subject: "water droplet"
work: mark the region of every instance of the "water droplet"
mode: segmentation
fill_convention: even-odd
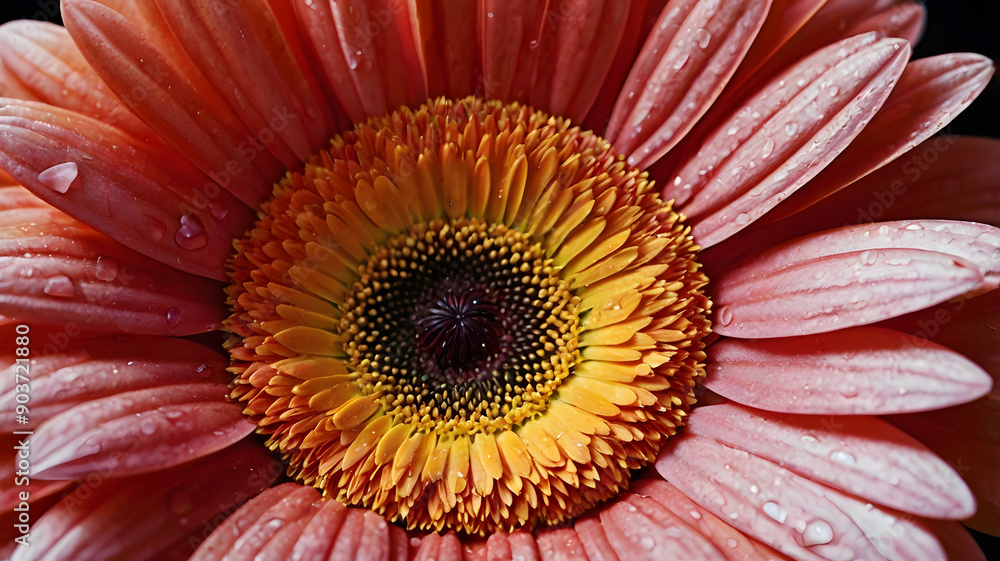
[[[740,128],[734,125],[730,127],[727,131],[727,135],[731,136],[736,135]]]
[[[136,228],[144,238],[158,245],[162,240],[166,232],[166,226],[164,222],[152,216],[146,214],[144,215],[145,221]]]
[[[156,427],[154,423],[147,420],[140,423],[140,430],[143,434],[147,435],[151,435],[155,433]]]
[[[759,494],[760,489],[759,488],[757,485],[751,485],[750,490],[753,495],[755,495]]]
[[[857,386],[849,384],[844,384],[839,390],[842,396],[846,398],[853,398],[859,395],[859,389]]]
[[[671,67],[675,70],[681,70],[685,66],[689,59],[689,57],[686,53],[682,53],[678,59],[674,63]]]
[[[208,207],[213,217],[217,220],[223,220],[228,214],[228,208],[223,205],[216,203],[209,203]]]
[[[718,311],[718,319],[721,325],[726,326],[731,324],[733,318],[732,309],[728,306],[722,306]]]
[[[181,319],[181,312],[176,308],[171,307],[166,313],[166,319],[167,323],[170,328],[176,327],[179,323]]]
[[[851,454],[847,452],[838,450],[831,453],[830,456],[831,460],[847,466],[852,466],[856,465],[856,458]]]
[[[765,503],[762,510],[770,517],[780,523],[784,523],[787,517],[787,512],[781,506],[774,502],[770,501]]]
[[[704,29],[699,29],[694,32],[693,38],[694,40],[700,48],[705,49],[708,47],[712,38],[712,34],[708,30]]]
[[[180,410],[171,409],[164,411],[164,415],[169,419],[177,419],[183,416],[185,414]]]
[[[762,157],[765,158],[769,156],[773,151],[775,144],[772,139],[768,138],[765,142],[762,148],[761,153]]]
[[[840,91],[837,86],[832,86],[827,89],[827,93],[830,98],[838,96]]]
[[[787,136],[794,136],[798,129],[798,124],[794,122],[790,122],[785,124],[784,130]]]
[[[747,213],[741,213],[736,217],[735,221],[737,225],[747,225],[750,221],[750,215]]]
[[[823,520],[817,520],[810,523],[802,533],[803,545],[808,546],[820,545],[830,543],[833,538],[833,530],[830,524]]]
[[[652,537],[645,536],[640,539],[639,545],[648,551],[652,551],[655,548],[656,544],[655,540]]]
[[[412,548],[416,548],[420,546],[421,540],[419,537],[411,537],[409,541],[410,545]]]
[[[206,246],[209,240],[208,236],[200,220],[195,216],[191,214],[183,214],[180,219],[180,228],[176,231],[174,239],[178,246],[187,250],[195,250]]]
[[[693,510],[689,512],[690,517],[695,520],[700,520],[702,517],[701,513]]]
[[[69,277],[63,275],[59,275],[48,279],[44,288],[44,293],[51,296],[71,298],[76,295],[75,288]]]
[[[726,542],[727,546],[731,548],[732,549],[736,549],[739,545],[737,540],[734,538],[728,538]]]
[[[106,257],[101,256],[97,259],[95,275],[97,279],[106,282],[114,281],[118,274],[118,264],[114,261]]]
[[[40,183],[49,188],[59,193],[67,193],[72,184],[78,176],[78,165],[74,162],[67,162],[50,167],[40,173],[37,178]]]
[[[285,521],[280,518],[273,518],[267,521],[263,526],[263,529],[273,532],[279,530],[283,525]]]
[[[174,490],[169,493],[167,497],[167,507],[169,511],[178,516],[184,516],[188,514],[192,511],[193,504],[190,497],[185,493],[178,490]]]
[[[204,377],[211,375],[212,369],[207,363],[203,363],[195,370]]]

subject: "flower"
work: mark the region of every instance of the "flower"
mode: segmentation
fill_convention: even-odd
[[[63,1],[65,27],[20,21],[0,27],[0,168],[9,175],[0,191],[0,322],[5,355],[0,421],[11,433],[1,486],[13,559],[495,558],[904,559],[974,558],[982,555],[958,521],[990,534],[999,532],[995,392],[1000,236],[995,193],[999,145],[994,140],[933,135],[980,93],[994,70],[984,56],[955,54],[907,62],[924,14],[914,3],[735,0],[501,2]]]

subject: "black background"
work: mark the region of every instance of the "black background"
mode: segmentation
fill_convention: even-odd
[[[995,63],[1000,62],[1000,2],[985,0],[924,0],[928,15],[923,37],[914,50],[914,57],[919,58],[950,52],[976,52],[990,57]],[[950,133],[986,136],[1000,138],[1000,81],[995,75],[987,88],[968,110],[959,115],[945,130]],[[0,22],[15,19],[35,19],[60,23],[56,8],[58,0],[0,0]],[[1000,560],[1000,539],[978,535],[989,559]]]

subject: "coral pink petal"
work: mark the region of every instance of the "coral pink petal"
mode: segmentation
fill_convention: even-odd
[[[184,540],[197,541],[197,535],[219,514],[232,512],[239,504],[268,486],[278,472],[268,467],[275,462],[259,444],[242,443],[209,457],[168,470],[130,478],[106,480],[98,476],[95,483],[84,483],[34,523],[31,529],[31,546],[17,548],[12,559],[18,561],[78,561],[82,559],[128,559],[132,561],[160,560],[159,553]]]
[[[465,0],[423,0],[414,3],[410,14],[415,42],[429,97],[443,96],[457,100],[481,88],[485,95],[485,85],[482,80],[481,61],[478,50],[469,47],[477,44],[478,3]]]
[[[660,474],[697,503],[736,528],[796,559],[811,561],[854,558],[870,560],[927,561],[944,558],[935,538],[924,528],[876,507],[800,476],[766,460],[726,446],[712,439],[693,435],[672,438],[657,460],[656,467]]]
[[[294,483],[287,483],[266,491],[238,511],[221,527],[210,535],[196,552],[190,561],[202,561],[230,559],[253,559],[257,561],[282,561],[293,558],[291,554],[307,527],[322,509],[322,501],[319,493],[316,489]],[[326,559],[326,551],[309,556],[293,557],[302,561],[313,559]]]
[[[0,220],[0,225],[4,226],[20,222],[18,210],[29,208],[46,208],[50,206],[19,185],[0,188]],[[14,212],[4,212],[6,211],[16,211]]]
[[[92,119],[64,110],[32,102],[20,101],[0,107],[0,166],[41,199],[130,248],[180,270],[219,280],[227,280],[225,265],[232,251],[232,237],[244,233],[253,215],[249,209],[185,162],[167,159],[150,146],[134,142],[126,133]]]
[[[943,425],[917,415],[887,417],[891,422],[920,441],[953,466],[961,475],[975,496],[978,508],[975,516],[963,523],[974,529],[993,535],[1000,535],[1000,479],[996,478],[1000,470],[1000,458],[996,453],[997,445],[995,441],[983,440],[967,434],[966,426],[968,421],[953,425]],[[996,416],[993,416],[991,426],[997,427]]]
[[[258,140],[289,169],[297,169],[328,136],[322,111],[271,13],[263,0],[242,0],[239,4],[200,0],[158,0],[157,4],[167,25],[203,75]]]
[[[767,413],[732,404],[701,407],[689,420],[688,429],[693,434],[712,439],[733,448],[745,450],[754,456],[769,460],[812,480],[857,496],[868,501],[925,517],[963,520],[975,512],[976,504],[967,486],[953,469],[914,439],[884,421],[874,417],[845,417]]]
[[[939,136],[927,140],[909,153],[824,201],[822,205],[803,217],[804,221],[815,221],[821,213],[834,224],[842,224],[846,221],[856,223],[909,218],[938,218],[979,222],[1000,227],[1000,140],[991,138]]]
[[[272,185],[286,167],[268,151],[215,92],[205,85],[198,89],[187,78],[185,72],[198,73],[187,67],[178,68],[168,54],[162,51],[126,17],[92,0],[65,0],[62,8],[68,31],[81,47],[83,54],[101,77],[126,105],[149,125],[160,137],[218,184],[208,185],[206,181],[191,183],[206,191],[205,196],[213,203],[219,184],[254,209],[271,194]]]
[[[876,327],[857,327],[821,334],[784,338],[749,340],[725,338],[712,345],[704,386],[727,398],[752,407],[777,412],[825,415],[876,415],[933,410],[974,400],[989,392],[992,381],[987,373],[967,358],[946,348],[897,331]]]
[[[623,33],[610,68],[603,81],[596,99],[582,122],[582,128],[595,131],[605,137],[611,112],[641,45],[640,41],[646,37],[668,0],[635,0],[628,3],[628,18],[624,27],[631,32]]]
[[[568,528],[545,528],[538,531],[535,537],[541,561],[589,561],[580,538],[575,529]]]
[[[29,422],[25,424],[17,422],[17,374],[29,375],[24,366],[13,362],[3,371],[6,376],[0,380],[0,424],[5,430],[32,429],[52,417],[82,402],[108,397],[122,393],[160,385],[208,381],[226,384],[232,379],[225,370],[229,360],[214,350],[187,340],[165,337],[135,336],[121,336],[76,340],[64,332],[57,336],[38,339],[43,355],[33,359],[30,369],[31,399]],[[79,329],[70,329],[75,338],[80,336]]]
[[[723,273],[716,282],[713,299],[718,308],[714,330],[723,335],[748,338],[765,338],[819,333],[878,321],[928,307],[969,291],[995,286],[1000,255],[996,249],[1000,240],[995,228],[978,224],[940,221],[904,221],[846,227],[802,237],[769,250]]]
[[[35,430],[36,445],[32,448],[32,472],[41,478],[72,479],[96,472],[115,477],[158,471],[211,454],[236,442],[253,432],[254,424],[242,415],[242,406],[228,400],[228,385],[207,382],[169,383],[121,393],[102,398],[91,400],[54,416]]]
[[[64,28],[53,24],[33,21],[15,21],[0,26],[0,59],[15,78],[7,83],[0,82],[0,96],[17,97],[17,89],[8,89],[12,82],[18,82],[31,93],[30,97],[22,98],[50,104],[83,114],[124,130],[138,139],[153,141],[155,134],[122,104],[107,88],[83,57]]]
[[[576,520],[574,527],[584,547],[584,549],[591,561],[621,561],[615,552],[605,532],[603,525],[596,515],[590,515]]]
[[[745,81],[755,76],[760,67],[768,61],[780,47],[785,44],[828,0],[773,0],[765,20],[751,47],[737,71],[728,83],[729,93],[723,95],[725,100]]]
[[[924,18],[924,10],[921,5],[907,0],[900,2],[888,0],[839,0],[825,2],[818,11],[774,52],[750,75],[737,77],[746,79],[732,98],[726,100],[745,98],[762,84],[771,80],[807,55],[844,39],[867,33],[875,33],[878,38],[895,37],[914,43]]]
[[[537,45],[528,47],[536,50],[532,82],[527,92],[527,101],[534,106],[550,113],[563,116],[575,122],[582,121],[595,101],[614,60],[619,43],[627,30],[629,3],[611,0],[581,0],[581,1],[549,3],[544,19],[548,28]]]
[[[411,20],[406,4],[388,0],[328,2],[315,2],[311,0],[295,0],[295,11],[300,27],[307,35],[310,53],[316,63],[325,88],[337,97],[352,122],[362,122],[370,117],[383,115],[397,107],[425,102],[427,96],[416,45],[412,35]]]
[[[632,488],[635,493],[650,497],[668,509],[676,516],[695,528],[715,544],[718,549],[726,554],[726,558],[731,561],[770,561],[785,560],[789,558],[755,539],[743,534],[696,503],[675,487],[657,475],[640,478]]]
[[[973,101],[986,86],[994,72],[992,61],[980,55],[970,54],[948,54],[914,61],[908,64],[898,83],[881,109],[847,149],[816,177],[768,216],[767,220],[774,220],[794,214],[813,204],[906,153],[944,127]]]
[[[928,520],[927,523],[937,536],[947,555],[948,561],[988,561],[979,545],[969,532],[961,523],[948,521]]]
[[[51,208],[22,210],[18,222],[0,228],[0,302],[5,312],[25,322],[64,326],[66,332],[81,330],[156,335],[188,335],[216,330],[227,313],[221,283],[177,271],[128,249]]]
[[[902,40],[888,39],[872,42],[873,35],[865,35],[833,45],[812,55],[769,84],[745,106],[720,126],[692,158],[684,162],[665,192],[665,197],[691,201],[681,208],[694,225],[692,232],[703,248],[714,245],[746,227],[803,185],[845,149],[877,111],[891,91],[909,56],[909,47]]]
[[[712,1],[681,0],[664,10],[652,33],[646,41],[617,101],[607,131],[608,138],[619,152],[628,156],[628,164],[644,168],[659,159],[685,135],[712,104],[735,71],[764,20],[769,2],[765,0],[744,0],[719,4]]]
[[[614,549],[619,559],[633,561],[660,561],[666,555],[677,556],[694,561],[725,561],[725,557],[710,540],[655,500],[628,492],[622,494],[611,504],[600,509],[599,516],[608,540]]]
[[[436,533],[430,533],[422,537],[416,552],[412,557],[414,561],[462,561],[463,557],[462,545],[459,539],[452,531],[442,536]]]
[[[48,481],[30,477],[20,464],[24,462],[30,464],[31,447],[35,444],[31,435],[7,434],[0,438],[0,443],[3,447],[0,453],[0,513],[11,513],[16,506],[21,511],[25,510],[21,503],[28,502],[29,513],[38,513],[38,502],[44,498],[49,497],[73,485],[73,481]],[[28,493],[29,502],[21,498],[22,493]],[[37,519],[37,514],[32,516]]]
[[[530,0],[480,0],[480,26],[484,89],[483,96],[487,99],[498,99],[506,101],[525,101],[532,86],[533,75],[538,59],[537,48],[547,28],[545,19],[547,4]]]

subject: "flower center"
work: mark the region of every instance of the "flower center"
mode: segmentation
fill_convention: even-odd
[[[629,168],[601,138],[529,108],[471,99],[439,100],[357,125],[276,185],[274,198],[264,204],[256,228],[239,243],[232,264],[230,348],[235,376],[232,392],[272,449],[288,462],[290,475],[344,503],[370,508],[406,527],[478,534],[555,523],[574,517],[625,489],[632,471],[649,464],[691,410],[695,381],[704,374],[703,338],[708,331],[705,283],[688,230],[641,171]]]

